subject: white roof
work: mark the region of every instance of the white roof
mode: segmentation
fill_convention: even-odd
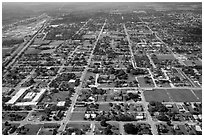
[[[89,85],[89,87],[97,87],[97,85]]]
[[[33,105],[37,105],[37,102],[19,102],[14,105],[19,106],[26,106]]]
[[[88,118],[90,117],[90,114],[85,114],[85,117]]]
[[[138,91],[136,90],[127,90],[127,93],[138,93]]]
[[[195,119],[198,119],[198,116],[197,115],[193,115],[194,120]]]
[[[8,102],[5,104],[14,104],[23,94],[28,88],[21,88]]]
[[[202,119],[202,115],[200,114],[198,115],[199,119]]]
[[[94,99],[91,95],[89,98],[91,100],[95,100],[95,97]]]
[[[166,107],[173,107],[173,105],[171,104],[166,104]]]
[[[51,25],[51,27],[58,27],[60,25]]]
[[[57,106],[64,106],[65,105],[65,101],[61,101],[57,103]]]
[[[197,125],[195,127],[196,131],[202,131],[201,127]]]
[[[32,99],[35,95],[37,93],[33,92],[29,92],[29,94],[28,92],[24,98],[25,99]]]
[[[95,118],[96,116],[96,114],[91,114],[92,118]]]
[[[136,116],[136,119],[143,119],[145,117],[143,115],[140,115]]]
[[[71,80],[70,78],[69,83],[73,83],[77,80],[72,79]]]

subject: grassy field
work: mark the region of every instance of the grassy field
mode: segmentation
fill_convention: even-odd
[[[81,128],[86,127],[84,126],[89,126],[90,128],[90,123],[84,122],[77,123],[79,122],[76,123],[75,121],[74,123],[70,122],[66,125],[66,128],[70,127]]]
[[[39,135],[52,135],[53,133],[53,129],[47,128],[42,128],[39,132],[38,136]]]
[[[84,120],[84,113],[82,112],[73,112],[71,115],[71,121],[79,121]]]
[[[57,93],[55,93],[49,96],[50,97],[46,96],[44,97],[42,101],[43,102],[54,102],[65,101],[66,99],[64,98],[69,97],[69,91],[60,91]]]
[[[144,77],[137,77],[138,82],[141,88],[142,87],[154,87],[153,81],[151,80],[152,83],[150,84],[145,83]]]
[[[87,133],[88,135],[91,129],[91,127],[89,126],[91,126],[89,122],[73,122],[75,123],[70,122],[66,125],[66,129],[70,128],[74,128],[80,130],[84,132],[85,133],[82,133],[86,135]],[[70,134],[71,133],[67,134],[70,135]]]
[[[99,110],[102,111],[109,111],[110,107],[108,103],[106,104],[100,104],[99,106]]]
[[[178,102],[191,101],[189,102],[199,101],[193,93],[188,89],[167,89],[169,90],[165,90],[171,95],[169,96],[172,96],[173,101]]]
[[[201,101],[202,98],[197,99],[197,97],[188,89],[165,89],[167,90],[161,89],[154,89],[156,90],[148,91],[144,91],[144,94],[146,101],[161,101],[159,102],[163,101],[167,102],[171,101],[176,102],[194,102]],[[198,96],[200,95],[198,94],[202,94],[198,91],[197,91],[194,93]]]
[[[30,125],[32,124],[28,124],[24,126],[26,127],[24,128],[29,129],[26,133],[25,135],[37,135],[38,132],[43,125],[41,124],[34,124]]]
[[[86,107],[76,107],[75,106],[74,111],[80,112],[78,111],[82,112],[85,112],[86,111]]]
[[[2,48],[2,57],[6,56],[8,53],[9,55],[12,50],[12,48]]]
[[[46,123],[48,124],[44,124],[43,128],[41,128],[38,134],[39,135],[53,135],[53,130],[56,128],[60,127],[60,125],[55,123]]]
[[[202,90],[193,90],[193,91],[196,95],[197,97],[198,95],[199,100],[202,101]]]
[[[147,102],[152,101],[158,101],[163,102],[161,101],[169,102],[170,101],[169,97],[165,91],[166,90],[160,89],[156,89],[154,90],[148,90],[144,91],[144,95]]]

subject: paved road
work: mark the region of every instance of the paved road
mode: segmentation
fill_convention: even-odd
[[[156,66],[153,61],[149,54],[148,53],[146,54],[148,58],[154,69],[156,69]]]
[[[187,89],[198,90],[202,90],[202,88],[200,87],[119,87],[121,88],[115,87],[100,87],[103,89],[141,89],[146,90],[161,89]],[[89,88],[83,88],[86,89],[91,89]]]
[[[128,45],[130,50],[131,55],[131,59],[133,67],[136,68],[135,62],[136,63],[134,56],[134,54],[132,50],[132,44],[130,40],[129,35],[126,28],[125,24],[123,24],[124,30],[128,41]]]
[[[176,69],[183,77],[188,79],[192,86],[197,87],[193,81],[180,69],[182,68],[176,68]]]
[[[142,101],[141,101],[144,107],[144,112],[146,112],[147,116],[147,120],[146,120],[151,126],[152,133],[153,135],[157,135],[158,133],[156,128],[155,123],[152,119],[152,118],[148,110],[148,102],[146,102],[145,97],[142,91],[141,94]]]
[[[26,43],[26,44],[21,50],[18,54],[17,52],[17,56],[16,54],[15,56],[11,61],[6,67],[7,68],[11,66],[18,58],[31,44],[33,41],[37,36],[46,26],[47,20],[43,25],[34,35],[28,43]]]
[[[157,88],[158,87],[156,83],[152,73],[150,69],[148,68],[149,73],[153,81],[155,88]]]
[[[67,114],[66,116],[63,120],[61,125],[59,129],[58,130],[60,135],[60,132],[64,131],[66,126],[69,121],[71,117],[72,112],[74,108],[74,106],[77,100],[77,98],[79,94],[79,92],[82,88],[82,84],[84,79],[85,79],[85,76],[87,72],[88,68],[89,67],[86,67],[82,74],[81,79],[80,77],[80,81],[82,81],[80,84],[75,90],[76,91],[73,97],[72,98],[72,102],[70,107],[68,111],[67,110]],[[93,54],[95,48],[102,33],[105,25],[106,23],[106,21],[105,21],[100,32],[96,41],[94,44],[94,48],[93,48],[89,58],[87,62],[88,62],[87,65],[88,66],[91,64],[91,61],[94,55]]]

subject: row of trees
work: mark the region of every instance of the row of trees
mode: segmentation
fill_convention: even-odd
[[[127,134],[140,135],[147,134],[151,134],[149,135],[153,134],[151,132],[150,125],[146,124],[142,125],[144,124],[138,123],[135,125],[131,123],[128,123],[124,125],[124,129]]]

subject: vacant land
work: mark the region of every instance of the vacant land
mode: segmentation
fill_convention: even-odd
[[[54,102],[65,101],[68,96],[69,98],[69,91],[59,91],[58,93],[54,93],[50,95],[45,96],[42,101],[43,102]]]
[[[41,124],[34,124],[30,125],[32,124],[28,124],[23,126],[25,127],[27,132],[23,132],[26,133],[23,135],[37,135],[39,130],[40,130],[40,127],[41,129],[43,125]],[[19,133],[20,135],[23,133]]]
[[[172,103],[172,101],[177,102],[197,102],[201,100],[203,98],[199,99],[188,89],[155,89],[153,90],[148,90],[144,91],[144,93],[146,101],[158,101],[162,102],[163,101],[167,102],[171,101]],[[196,91],[195,94],[196,94],[202,94],[198,92],[200,91]],[[196,95],[198,96],[200,95]]]
[[[199,99],[201,102],[202,100],[202,90],[193,90],[193,91]]]
[[[144,95],[147,102],[152,101],[156,101],[163,102],[161,101],[169,102],[170,100],[169,96],[168,95],[165,90],[161,89],[155,89],[153,90],[148,90],[144,91]]]
[[[84,120],[84,113],[82,112],[73,112],[71,115],[71,120],[74,121],[79,121]]]
[[[146,83],[144,77],[137,77],[138,82],[141,88],[142,87],[154,87],[154,86],[152,79],[150,84]]]
[[[173,101],[178,102],[186,102],[184,101],[189,102],[195,102],[199,101],[193,93],[188,89],[168,89],[166,90],[172,97]]]

